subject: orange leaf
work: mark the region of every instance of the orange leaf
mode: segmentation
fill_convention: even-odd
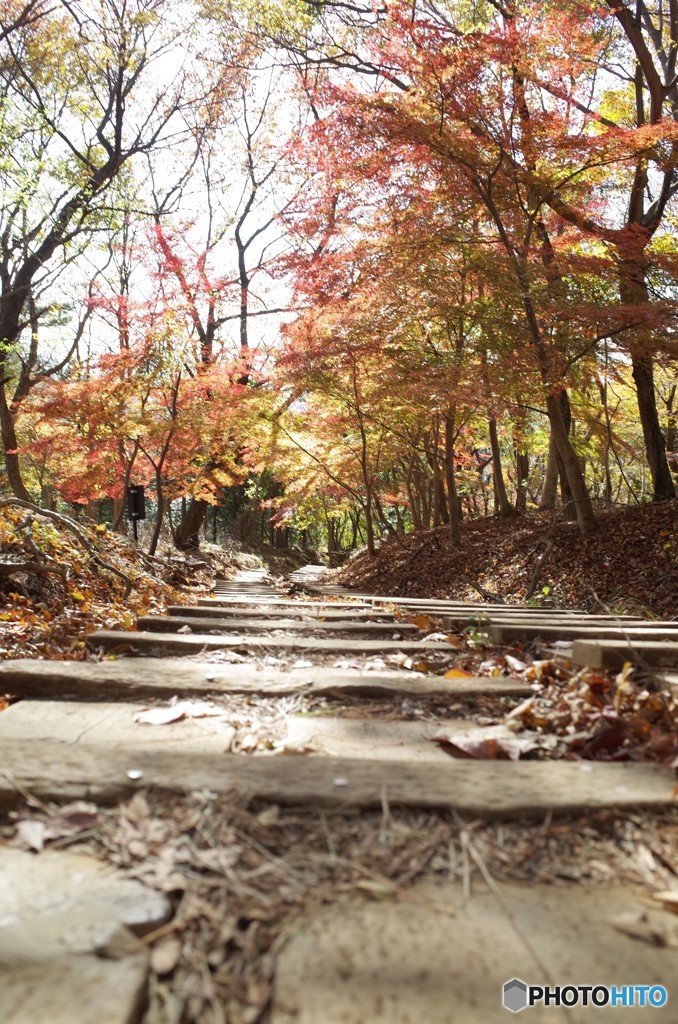
[[[464,670],[460,669],[453,668],[445,673],[443,678],[464,678],[462,677],[473,678],[472,674]]]
[[[421,630],[427,631],[431,631],[433,623],[431,618],[427,614],[421,613],[411,618],[411,622]]]

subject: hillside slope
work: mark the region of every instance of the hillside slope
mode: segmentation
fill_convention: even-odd
[[[581,538],[574,524],[553,521],[553,514],[534,512],[512,518],[493,517],[463,523],[460,545],[451,545],[446,528],[392,539],[383,544],[374,560],[362,554],[336,573],[335,580],[348,586],[388,595],[482,600],[480,591],[513,605],[529,599],[531,584],[534,602],[599,610],[601,601],[616,611],[643,613],[668,619],[678,616],[678,501],[598,512],[599,531],[590,538]]]

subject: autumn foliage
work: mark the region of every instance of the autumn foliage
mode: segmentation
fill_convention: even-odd
[[[575,522],[582,536],[596,533],[596,507],[676,496],[675,196],[678,192],[676,93],[677,16],[672,5],[516,0],[419,6],[397,0],[378,9],[330,3],[308,10],[281,3],[251,7],[231,23],[224,11],[198,11],[223,50],[191,51],[190,98],[173,110],[183,127],[153,163],[157,138],[120,149],[120,167],[108,167],[100,189],[118,191],[109,211],[81,190],[67,209],[54,205],[45,262],[70,253],[67,228],[80,240],[87,217],[97,215],[115,273],[96,273],[79,299],[88,336],[101,335],[84,356],[77,338],[67,363],[45,368],[36,352],[41,311],[34,278],[26,285],[0,405],[10,486],[20,493],[22,465],[36,487],[72,502],[121,498],[129,481],[146,483],[155,505],[154,551],[165,518],[176,536],[194,538],[206,511],[265,472],[273,483],[261,497],[263,513],[278,527],[310,532],[331,554],[363,543],[373,556],[381,537],[445,526],[456,544],[464,517],[517,515],[534,506]],[[54,31],[56,14],[15,29],[28,46],[23,64],[13,55],[7,69],[33,68],[29,42]],[[255,315],[284,314],[253,343]],[[147,180],[131,169],[139,146],[150,156]],[[190,529],[171,520],[178,500],[189,501]],[[237,140],[240,165],[225,168],[218,159]],[[143,96],[119,113],[140,121]],[[107,154],[109,119],[103,118],[99,143]],[[149,113],[167,125],[155,94]]]

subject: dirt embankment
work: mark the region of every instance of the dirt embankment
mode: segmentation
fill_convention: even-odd
[[[392,539],[383,544],[374,560],[361,555],[338,572],[335,581],[360,589],[390,595],[482,600],[481,594],[494,595],[507,603],[552,603],[558,606],[600,610],[601,602],[613,610],[667,618],[678,616],[678,501],[598,512],[599,529],[593,537],[581,538],[575,524],[553,521],[553,514],[534,512],[511,518],[494,517],[462,523],[461,543],[451,544],[446,528]]]

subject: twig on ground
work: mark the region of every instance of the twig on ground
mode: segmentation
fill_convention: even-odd
[[[476,578],[469,573],[465,573],[464,577],[471,587],[482,596],[485,601],[496,604],[506,604],[505,600],[499,595],[488,590],[483,587]]]
[[[434,534],[432,537],[428,537],[423,543],[419,545],[405,561],[403,566],[408,566],[430,545],[437,539]]]
[[[533,597],[536,591],[543,567],[549,557],[555,546],[555,541],[548,536],[540,539],[544,544],[544,549],[536,564],[524,599],[528,600]]]
[[[544,545],[544,550],[539,558],[535,567],[525,596],[527,601],[534,596],[541,573],[544,565],[550,556],[555,546],[555,540],[554,536],[556,526],[564,514],[565,510],[564,508],[555,513],[548,531],[544,536],[540,537],[537,543]]]
[[[93,561],[104,569],[116,575],[124,581],[126,585],[124,596],[125,600],[127,598],[135,586],[137,581],[134,580],[121,570],[111,564],[106,562],[98,555],[93,555]]]

